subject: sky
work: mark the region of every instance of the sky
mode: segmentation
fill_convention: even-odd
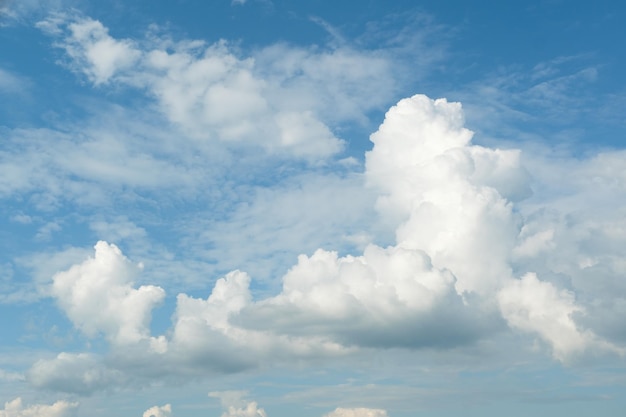
[[[0,417],[286,417],[621,416],[626,408],[626,155],[626,25],[626,6],[619,1],[535,0],[528,1],[280,0],[0,0]]]

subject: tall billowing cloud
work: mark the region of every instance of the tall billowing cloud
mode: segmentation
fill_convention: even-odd
[[[523,220],[513,209],[513,202],[529,196],[528,173],[521,167],[519,152],[485,148],[471,144],[472,133],[463,127],[463,114],[459,104],[418,95],[401,101],[388,112],[384,122],[372,137],[374,148],[367,154],[366,175],[369,184],[381,193],[376,206],[382,214],[396,225],[396,245],[385,248],[370,244],[362,256],[338,257],[336,253],[320,250],[310,257],[302,255],[298,263],[283,278],[283,291],[275,297],[258,302],[241,312],[241,322],[249,326],[290,334],[323,334],[346,345],[389,347],[453,346],[477,339],[499,327],[498,315],[505,304],[495,302],[498,292],[516,282],[510,265],[511,255],[517,245]],[[555,348],[555,356],[561,359],[563,351],[576,352],[581,348],[573,339]],[[561,301],[573,307],[564,314],[567,318],[577,308],[564,293],[555,293],[554,299],[542,302],[552,303]],[[552,336],[535,328],[524,328],[538,333],[552,344]],[[583,337],[571,318],[569,330],[577,337]],[[553,316],[548,321],[560,322],[563,317]],[[506,311],[505,320],[512,320]]]
[[[122,384],[127,379],[123,371],[109,368],[95,355],[87,353],[70,353],[62,352],[52,359],[41,359],[33,364],[27,375],[27,379],[33,386],[51,389],[61,392],[76,393],[85,395],[114,386]]]
[[[456,287],[459,293],[466,291],[489,293],[496,289],[501,281],[511,276],[508,259],[519,232],[519,219],[514,215],[511,202],[504,196],[519,197],[529,192],[525,173],[520,165],[517,151],[494,150],[471,145],[472,132],[463,127],[463,114],[459,103],[448,103],[445,99],[432,100],[424,96],[416,96],[402,101],[387,113],[385,122],[372,137],[375,147],[367,156],[367,177],[371,185],[378,188],[382,195],[377,203],[380,211],[400,222],[396,235],[398,245],[404,248],[422,250],[429,254],[435,266],[450,269],[457,279]]]
[[[269,417],[264,409],[260,407],[256,401],[248,401],[243,398],[245,392],[237,391],[228,391],[224,392],[210,392],[209,397],[220,398],[222,405],[225,410],[220,417]],[[333,411],[323,415],[323,417],[388,417],[387,413],[384,409],[362,408],[345,408],[339,407]],[[172,408],[170,403],[160,407],[156,406],[150,408],[144,412],[143,417],[172,417]]]
[[[554,357],[562,361],[566,361],[590,349],[601,351],[610,351],[620,354],[625,354],[624,350],[598,338],[594,333],[588,330],[581,330],[574,320],[574,315],[585,312],[583,308],[576,304],[573,293],[564,290],[558,290],[552,283],[539,281],[535,274],[529,273],[519,280],[509,281],[500,291],[497,296],[503,316],[513,328],[538,334],[552,346]]]
[[[360,256],[342,255],[320,248],[311,255],[301,255],[296,263],[282,278],[282,288],[277,295],[254,301],[250,288],[251,278],[243,271],[234,271],[219,279],[206,300],[179,293],[171,331],[156,338],[147,331],[151,310],[165,296],[162,289],[152,286],[132,287],[132,275],[138,271],[113,244],[97,243],[95,257],[55,276],[51,292],[76,326],[89,336],[103,333],[114,346],[144,346],[138,350],[116,351],[110,362],[132,366],[146,376],[163,373],[200,374],[208,372],[233,372],[269,363],[347,355],[364,348],[444,348],[464,346],[503,331],[506,323],[513,330],[528,333],[543,340],[557,360],[566,361],[588,352],[623,352],[578,322],[585,310],[571,293],[529,271],[518,278],[511,265],[522,255],[532,256],[524,218],[514,208],[514,204],[529,196],[528,174],[521,165],[518,151],[491,149],[471,144],[472,133],[464,128],[461,105],[419,95],[403,100],[390,109],[378,131],[371,136],[375,147],[367,154],[365,175],[369,186],[378,191],[377,210],[396,231],[396,244],[384,248],[371,242]],[[72,360],[86,360],[66,354],[63,358],[38,362],[31,372],[31,380],[52,381],[50,369],[72,368]],[[255,404],[232,409],[235,416],[260,413]]]

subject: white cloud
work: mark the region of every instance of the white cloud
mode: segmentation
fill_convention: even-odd
[[[448,346],[464,343],[469,339],[475,338],[480,331],[469,318],[474,315],[470,308],[466,308],[454,288],[454,276],[448,272],[433,269],[427,256],[423,252],[394,247],[385,249],[375,246],[368,246],[363,256],[339,258],[336,253],[319,250],[310,257],[300,255],[298,263],[283,278],[283,290],[278,296],[260,301],[242,312],[242,323],[251,328],[259,328],[288,334],[307,335],[324,335],[347,346],[393,347]]]
[[[3,410],[0,410],[0,417],[68,417],[75,416],[78,403],[71,403],[64,401],[58,401],[51,405],[45,405],[37,404],[24,407],[22,403],[22,399],[19,397],[11,401],[5,403]]]
[[[235,271],[217,281],[211,295],[205,301],[179,293],[172,331],[168,343],[161,339],[152,339],[166,359],[182,365],[189,373],[201,363],[206,368],[227,371],[253,366],[262,358],[269,358],[281,351],[284,358],[344,354],[350,346],[391,347],[449,346],[461,344],[479,337],[492,319],[479,311],[480,304],[469,304],[458,294],[457,279],[444,262],[440,267],[433,266],[428,252],[407,242],[412,234],[388,249],[369,244],[362,256],[339,257],[335,252],[319,250],[309,257],[301,255],[297,264],[283,278],[282,293],[254,303],[249,289],[250,279],[244,272]],[[53,293],[74,324],[90,337],[102,331],[114,344],[128,344],[150,339],[147,327],[151,309],[163,298],[162,290],[154,287],[131,288],[132,277],[138,271],[115,246],[100,242],[96,247],[96,256],[54,277]],[[447,175],[441,178],[434,176],[422,182],[436,189],[442,186],[466,187],[469,207],[486,194],[494,197],[486,202],[502,209],[504,217],[510,213],[495,191],[475,192],[476,187],[467,180],[454,184]],[[458,106],[417,97],[403,107],[423,126],[431,120],[420,112],[431,111],[434,104],[458,120]],[[376,146],[368,158],[368,171],[373,161],[398,167],[394,162],[376,158],[379,152],[385,153],[384,137],[378,134]],[[449,141],[445,127],[440,133],[431,127],[431,136],[422,140]],[[467,227],[472,234],[476,218],[457,226],[459,234]],[[394,121],[392,110],[380,130],[385,132]],[[477,211],[488,225],[492,210]],[[454,236],[445,236],[440,245],[450,244]],[[436,158],[447,150],[445,146],[430,156]],[[477,325],[477,315],[488,321]],[[385,178],[394,185],[400,178]],[[477,263],[463,265],[463,272]],[[403,128],[415,132],[415,126],[410,125]],[[443,122],[434,116],[435,127]],[[496,219],[503,215],[496,210]],[[401,147],[397,152],[407,155]],[[378,174],[368,172],[370,178]]]
[[[386,104],[395,90],[391,59],[378,51],[359,51],[346,47],[328,51],[276,45],[253,52],[250,57],[241,57],[236,47],[222,41],[209,45],[196,41],[175,42],[154,35],[141,42],[113,38],[99,21],[87,18],[55,15],[39,23],[39,28],[62,39],[56,44],[65,50],[71,68],[84,75],[96,85],[113,82],[141,88],[156,100],[164,114],[190,137],[200,141],[219,140],[228,143],[245,143],[279,153],[283,152],[314,161],[331,157],[344,149],[344,142],[335,136],[330,125],[347,120],[367,121],[367,112]]]
[[[215,392],[209,392],[209,397],[220,399],[222,406],[225,410],[221,417],[266,417],[268,416],[264,409],[259,407],[257,401],[250,401],[245,399],[246,391],[217,391]],[[388,417],[387,412],[381,409],[365,408],[339,408],[322,416],[324,417]]]
[[[115,74],[133,65],[139,57],[140,53],[131,42],[125,40],[121,41],[116,40],[108,34],[108,30],[98,21],[87,19],[68,24],[69,35],[65,40],[63,46],[66,52],[72,60],[71,67],[85,74],[92,83],[99,85],[108,82]],[[58,31],[58,27],[54,27],[55,20],[49,20],[38,26],[53,32]],[[62,19],[63,15],[57,15]]]
[[[253,401],[249,401],[244,398],[247,393],[244,391],[215,391],[208,393],[209,397],[215,398],[219,398],[222,406],[225,410],[221,417],[267,417],[267,415],[263,408],[259,408],[257,402]]]
[[[626,200],[622,191],[624,187],[622,151],[601,152],[584,158],[575,158],[564,155],[558,151],[537,147],[534,153],[525,152],[523,160],[533,174],[534,196],[518,206],[525,219],[518,244],[513,253],[514,268],[522,274],[533,270],[540,279],[550,281],[558,288],[567,288],[576,298],[576,305],[586,312],[574,314],[578,328],[590,330],[617,345],[623,346],[625,335],[619,322],[626,288],[620,278],[625,270],[620,248],[626,245],[626,235],[623,231],[624,207]]]
[[[394,66],[393,58],[378,50],[356,50],[346,45],[329,50],[313,48],[297,48],[284,44],[276,44],[256,52],[254,56],[258,70],[273,88],[268,91],[272,101],[278,103],[278,108],[302,111],[311,110],[333,123],[349,120],[367,123],[367,112],[385,106],[392,98],[397,88],[397,82],[393,76]]]
[[[512,328],[536,332],[550,344],[557,359],[565,360],[574,355],[607,347],[591,330],[581,331],[571,315],[582,308],[551,283],[537,280],[529,291],[537,290],[546,297],[537,297],[533,311],[555,311],[537,318],[531,313],[522,324],[520,301],[509,297],[516,282],[529,283],[528,277],[515,282],[511,263],[513,258],[550,248],[548,244],[532,250],[533,243],[523,236],[524,219],[514,211],[512,201],[529,197],[528,174],[521,165],[518,151],[491,149],[470,144],[472,133],[463,127],[463,115],[459,104],[415,95],[398,103],[387,113],[385,121],[372,137],[375,147],[367,154],[366,174],[369,184],[381,193],[377,206],[382,214],[396,220],[396,245],[386,248],[369,245],[362,256],[339,257],[336,253],[319,249],[311,256],[301,255],[297,264],[283,278],[282,292],[276,296],[255,302],[240,303],[230,319],[223,321],[212,314],[216,323],[228,323],[224,328],[241,326],[283,335],[320,336],[347,346],[399,346],[414,347],[465,343],[498,328],[497,315],[502,314]],[[548,329],[551,325],[560,330],[563,337],[554,336]],[[250,335],[233,329],[231,334]]]
[[[231,406],[223,413],[221,417],[267,417],[267,415],[263,408],[259,408],[256,402],[252,401],[247,404],[244,408],[238,408]]]
[[[54,275],[51,291],[74,325],[90,337],[94,337],[101,332],[114,344],[132,344],[149,337],[149,325],[152,309],[163,300],[165,294],[162,288],[149,285],[132,289],[132,279],[142,267],[130,263],[116,246],[100,241],[95,245],[95,256],[65,271]]]
[[[553,354],[556,359],[565,362],[591,349],[595,351],[610,351],[624,355],[625,351],[607,342],[603,341],[590,331],[586,330],[581,330],[574,320],[574,314],[583,312],[582,308],[576,304],[572,293],[564,290],[560,291],[548,282],[540,282],[535,274],[530,273],[518,280],[511,280],[498,294],[498,301],[504,317],[511,326],[527,332],[532,332],[538,334],[552,346]]]
[[[34,387],[50,389],[57,391],[87,395],[97,391],[120,385],[127,377],[120,371],[108,368],[104,365],[99,357],[86,353],[75,354],[62,352],[52,359],[41,359],[34,363],[27,374],[27,379]]]
[[[294,149],[293,153],[297,156],[316,155],[329,153],[334,154],[338,153],[342,148],[342,143],[336,140],[328,127],[314,117],[310,111],[301,113],[289,112],[278,113],[275,117],[280,134],[280,143],[281,147],[290,148]]]
[[[170,404],[167,404],[163,406],[155,406],[150,408],[143,413],[143,417],[171,417],[172,415],[172,408]]]
[[[370,243],[359,256],[340,256],[337,252],[319,249],[309,256],[300,254],[298,261],[283,277],[280,293],[254,301],[250,288],[251,277],[236,269],[217,281],[207,299],[179,293],[170,331],[157,337],[151,335],[148,326],[152,309],[164,298],[164,290],[151,286],[133,287],[132,281],[139,268],[128,261],[116,246],[98,242],[95,256],[53,277],[52,293],[74,324],[90,338],[102,332],[113,345],[113,354],[105,359],[65,355],[52,361],[41,361],[32,368],[30,379],[49,387],[58,366],[74,369],[59,386],[84,388],[83,363],[96,361],[103,370],[93,380],[94,389],[132,369],[134,378],[149,378],[162,374],[193,375],[214,372],[234,372],[266,364],[347,356],[364,348],[390,348],[459,347],[495,335],[507,322],[512,330],[537,335],[550,345],[554,357],[564,362],[583,354],[621,350],[581,325],[579,314],[584,310],[571,293],[530,273],[517,281],[513,274],[525,267],[521,260],[551,251],[559,235],[541,235],[543,228],[525,220],[505,195],[518,201],[528,194],[527,173],[520,165],[519,152],[486,148],[471,144],[472,133],[463,127],[463,116],[460,104],[418,96],[402,100],[387,113],[384,123],[372,137],[374,148],[367,155],[366,174],[369,186],[380,194],[376,207],[396,229],[396,244],[384,248]],[[239,405],[232,413],[258,412],[257,408]]]
[[[406,40],[401,35],[382,48],[366,50],[367,38],[361,38],[357,49],[330,28],[334,44],[308,47],[280,44],[248,51],[228,42],[173,41],[155,29],[144,38],[124,39],[95,19],[57,15],[40,24],[56,41],[66,66],[97,88],[73,103],[87,110],[90,119],[73,124],[63,120],[74,107],[64,108],[38,122],[58,125],[60,129],[5,129],[7,146],[0,150],[0,194],[27,208],[11,227],[41,238],[52,237],[68,245],[103,239],[125,249],[100,241],[89,258],[77,249],[22,258],[22,262],[6,263],[6,280],[32,279],[40,294],[50,294],[75,327],[85,335],[62,349],[76,351],[84,340],[90,353],[42,354],[26,375],[0,370],[5,385],[31,383],[31,388],[84,394],[112,390],[130,398],[142,385],[165,393],[172,385],[187,398],[214,375],[260,368],[270,381],[282,374],[295,395],[305,373],[332,384],[347,373],[363,381],[327,386],[326,393],[300,402],[330,410],[337,406],[373,408],[339,408],[325,417],[385,417],[389,411],[420,408],[434,398],[453,397],[433,392],[442,380],[463,387],[468,379],[449,377],[462,367],[471,371],[507,358],[507,369],[527,359],[518,355],[537,337],[556,360],[569,364],[585,354],[621,353],[626,339],[622,318],[626,311],[624,202],[625,184],[623,151],[542,160],[531,153],[473,145],[459,104],[416,96],[394,105],[377,133],[362,176],[360,161],[336,174],[346,143],[340,140],[367,126],[398,92],[398,73],[432,63],[427,53],[402,68],[389,50]],[[511,98],[506,89],[494,94],[500,103],[525,100],[550,117],[581,114],[563,90],[595,80],[594,67],[544,83],[554,67],[529,72],[534,86]],[[214,394],[224,400],[224,417],[264,417],[264,410],[238,392]],[[126,103],[130,89],[135,110],[83,99],[96,95]],[[22,79],[0,69],[0,91],[8,92]],[[171,416],[170,404],[148,408],[143,416]],[[478,383],[461,403],[488,397]],[[257,373],[245,372],[225,381],[253,378]],[[510,395],[512,389],[498,386],[495,392]],[[162,319],[150,332],[151,317]],[[47,241],[35,245],[52,251]],[[165,300],[167,311],[154,309]],[[151,263],[141,272],[137,262]],[[22,411],[33,408],[12,403]],[[363,145],[354,141],[350,152]]]
[[[379,409],[358,408],[339,408],[325,415],[324,417],[387,417],[387,411]]]
[[[267,361],[279,363],[297,358],[306,359],[337,356],[345,354],[350,351],[337,343],[315,335],[280,335],[270,331],[241,327],[231,321],[252,304],[252,297],[249,289],[250,279],[248,275],[239,271],[233,271],[217,281],[210,296],[206,300],[194,298],[184,294],[178,294],[176,311],[173,317],[173,328],[166,358],[177,363],[180,371],[185,373],[206,372],[232,372],[258,366]]]
[[[191,190],[211,182],[213,166],[200,165],[190,154],[201,152],[184,146],[168,146],[166,139],[171,131],[142,121],[142,115],[115,107],[104,106],[92,111],[99,114],[80,126],[68,124],[66,132],[43,129],[15,129],[10,131],[8,141],[16,146],[0,150],[0,169],[4,174],[0,179],[0,196],[9,197],[22,193],[32,193],[29,203],[31,208],[48,213],[57,210],[65,201],[81,206],[103,206],[127,199],[132,192],[169,189],[176,189],[180,196]],[[215,159],[222,152],[214,148],[215,156],[205,155],[205,162]],[[163,140],[164,146],[154,144],[157,139]],[[55,147],[43,146],[53,140]]]
[[[431,256],[435,267],[450,269],[457,279],[456,287],[460,291],[490,292],[497,288],[499,282],[511,274],[507,260],[518,233],[518,220],[513,213],[511,204],[495,187],[500,186],[510,193],[518,194],[522,191],[511,191],[509,187],[528,188],[519,178],[524,176],[515,151],[492,150],[469,144],[472,133],[463,127],[463,114],[459,103],[449,103],[443,99],[433,101],[424,96],[415,96],[401,101],[388,112],[384,123],[372,137],[375,147],[367,156],[367,175],[369,182],[382,192],[377,207],[385,214],[402,223],[395,233],[399,246],[423,250]],[[510,178],[514,181],[497,184],[497,177]]]
[[[303,108],[294,102],[282,102],[280,98],[282,87],[265,78],[255,58],[239,58],[226,42],[221,42],[207,47],[194,44],[192,48],[185,44],[173,45],[175,52],[169,53],[159,48],[146,53],[144,62],[145,72],[135,74],[134,83],[146,87],[151,94],[156,97],[167,117],[178,124],[192,137],[199,139],[216,139],[228,142],[245,142],[276,151],[284,149],[297,156],[313,158],[324,158],[334,155],[342,149],[344,143],[336,138],[326,124],[312,111],[317,109],[310,107]],[[306,130],[296,129],[299,124],[305,124]]]

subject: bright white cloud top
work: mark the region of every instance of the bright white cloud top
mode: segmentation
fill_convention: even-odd
[[[564,44],[548,45],[551,56],[523,61],[501,50],[502,65],[488,59],[490,50],[467,49],[456,29],[480,39],[480,30],[451,24],[457,16],[438,9],[415,11],[410,5],[377,3],[347,19],[344,9],[250,1],[225,2],[210,12],[211,29],[192,12],[211,8],[195,1],[153,14],[147,4],[118,5],[128,16],[117,16],[112,6],[69,2],[0,2],[2,44],[8,58],[0,61],[0,98],[11,105],[0,108],[0,196],[3,200],[0,306],[5,321],[0,368],[0,391],[6,403],[0,417],[136,415],[146,417],[220,416],[225,417],[366,417],[515,415],[615,415],[626,406],[626,333],[621,318],[625,312],[626,178],[623,121],[614,109],[626,99],[626,90],[603,89],[604,77],[622,63],[605,59],[602,51],[560,51]],[[26,55],[4,42],[21,34],[36,54]],[[480,27],[486,12],[476,8],[465,17]],[[533,6],[550,14],[562,6],[537,4]],[[531,8],[518,11],[519,16],[536,16]]]

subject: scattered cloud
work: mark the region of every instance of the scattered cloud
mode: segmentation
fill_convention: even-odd
[[[72,121],[52,110],[41,117],[40,126],[5,127],[0,155],[0,196],[9,203],[3,211],[8,228],[32,247],[2,264],[0,308],[15,308],[37,301],[43,312],[56,306],[69,320],[45,329],[41,341],[58,332],[79,336],[63,344],[64,353],[39,351],[18,368],[6,360],[0,373],[2,383],[89,397],[98,392],[177,386],[219,375],[231,386],[259,370],[279,373],[297,367],[329,384],[297,388],[281,397],[328,411],[323,417],[387,417],[419,394],[423,404],[458,394],[469,398],[480,389],[434,391],[440,381],[506,362],[507,372],[530,358],[564,374],[572,386],[579,383],[572,368],[592,360],[624,361],[626,334],[621,318],[626,312],[623,249],[626,245],[624,151],[605,149],[575,153],[559,144],[577,139],[581,119],[610,105],[584,93],[602,79],[602,67],[585,56],[568,56],[525,67],[504,67],[452,93],[465,102],[479,139],[466,127],[462,104],[417,94],[393,104],[377,129],[375,116],[443,59],[450,32],[417,11],[368,23],[365,35],[353,39],[321,17],[311,18],[334,38],[325,44],[301,46],[285,42],[249,47],[243,42],[172,39],[162,27],[151,25],[143,36],[117,30],[69,8],[49,13],[72,0],[0,2],[1,26],[46,13],[33,32],[51,39],[59,65],[77,75],[88,92],[73,100],[85,114]],[[211,391],[208,397],[221,399],[224,417],[267,417],[266,411],[244,391]],[[24,406],[20,398],[7,402],[0,416],[76,416],[77,403]],[[0,95],[16,95],[38,82],[3,67],[0,71]],[[508,385],[493,392],[538,401],[571,401],[574,395],[518,393]],[[171,404],[147,408],[143,417],[172,417]],[[355,130],[374,130],[370,144],[352,143]],[[355,375],[366,367],[375,371],[369,379]],[[428,385],[412,384],[417,369]],[[423,83],[421,89],[436,91],[442,84]],[[244,0],[232,0],[231,6],[250,4]],[[224,6],[234,15],[244,9]],[[434,33],[441,43],[430,45]]]
[[[248,394],[244,391],[217,391],[208,393],[209,397],[220,399],[221,404],[225,411],[221,417],[268,417],[268,416],[264,409],[259,407],[257,402],[246,400],[245,397]]]
[[[132,288],[132,279],[143,266],[133,265],[125,258],[117,247],[101,241],[95,245],[95,256],[84,262],[54,276],[51,292],[75,326],[89,336],[93,337],[102,332],[112,343],[122,345],[136,343],[148,337],[151,310],[163,300],[165,294],[162,288],[154,286],[142,286],[137,289]]]
[[[6,70],[7,69],[0,68],[0,94],[17,94],[21,93],[27,89],[32,85],[29,80],[15,74]]]
[[[266,412],[261,408],[259,408],[256,402],[252,401],[247,404],[244,408],[236,408],[231,406],[223,413],[221,417],[267,417]]]
[[[622,353],[622,349],[581,325],[578,316],[586,309],[566,290],[530,271],[517,278],[512,264],[521,257],[532,258],[551,250],[549,245],[531,251],[528,238],[524,236],[525,220],[513,205],[529,197],[528,174],[520,163],[519,152],[486,148],[471,144],[472,133],[464,127],[461,105],[419,95],[403,100],[390,109],[378,131],[371,136],[375,147],[366,155],[366,183],[380,195],[375,205],[381,215],[396,222],[396,244],[384,248],[370,242],[360,256],[342,255],[320,248],[311,255],[299,255],[297,263],[283,277],[279,294],[253,299],[250,275],[237,269],[218,279],[206,300],[183,293],[178,294],[170,331],[152,336],[149,325],[152,310],[166,297],[164,289],[149,284],[135,288],[133,282],[142,268],[131,263],[115,245],[99,241],[93,257],[53,276],[50,293],[77,328],[91,339],[103,334],[113,348],[109,358],[64,354],[52,360],[43,360],[34,365],[29,378],[40,386],[93,389],[124,377],[124,369],[135,369],[134,377],[150,379],[155,374],[193,375],[199,372],[236,372],[272,363],[350,356],[362,349],[466,347],[502,332],[506,322],[512,330],[530,333],[543,340],[557,360],[566,362],[585,354]],[[231,415],[256,415],[256,404],[230,409]],[[81,371],[87,364],[100,371],[86,383]],[[55,375],[64,375],[64,381],[57,381]],[[57,372],[59,368],[77,370]]]
[[[4,409],[0,410],[0,417],[68,417],[75,416],[78,403],[71,403],[64,401],[58,401],[51,405],[45,405],[37,404],[24,407],[22,403],[22,399],[19,397],[11,401],[5,403]]]
[[[552,346],[555,358],[564,362],[588,350],[607,350],[624,355],[625,351],[601,340],[588,330],[584,331],[579,328],[573,318],[575,313],[582,312],[582,308],[576,305],[573,294],[564,290],[558,291],[551,283],[539,281],[533,273],[526,275],[519,280],[509,282],[498,294],[498,301],[504,317],[511,326],[518,329],[538,334]]]
[[[150,408],[143,413],[143,417],[171,417],[172,415],[172,408],[170,404],[167,404],[163,406],[155,406]]]
[[[391,90],[388,85],[389,62],[373,53],[361,52],[348,48],[330,51],[308,49],[279,45],[261,50],[248,58],[239,57],[236,48],[223,41],[210,45],[197,41],[174,42],[164,39],[136,41],[113,38],[99,21],[76,16],[56,15],[39,23],[40,29],[58,38],[57,45],[65,51],[68,66],[97,86],[113,82],[143,89],[157,101],[163,113],[189,136],[198,140],[214,140],[251,143],[279,153],[283,151],[296,156],[315,160],[335,155],[343,149],[345,143],[336,137],[328,123],[349,119],[363,119],[365,112],[380,105],[387,98],[371,92]]]
[[[379,409],[357,408],[347,409],[349,408],[339,408],[325,415],[324,417],[387,417],[387,411]]]
[[[34,363],[27,374],[27,380],[35,387],[61,392],[74,393],[84,395],[88,395],[94,392],[108,389],[114,386],[118,386],[126,381],[127,377],[120,371],[108,368],[96,355],[85,353],[68,353],[62,352],[52,359],[41,359]]]

